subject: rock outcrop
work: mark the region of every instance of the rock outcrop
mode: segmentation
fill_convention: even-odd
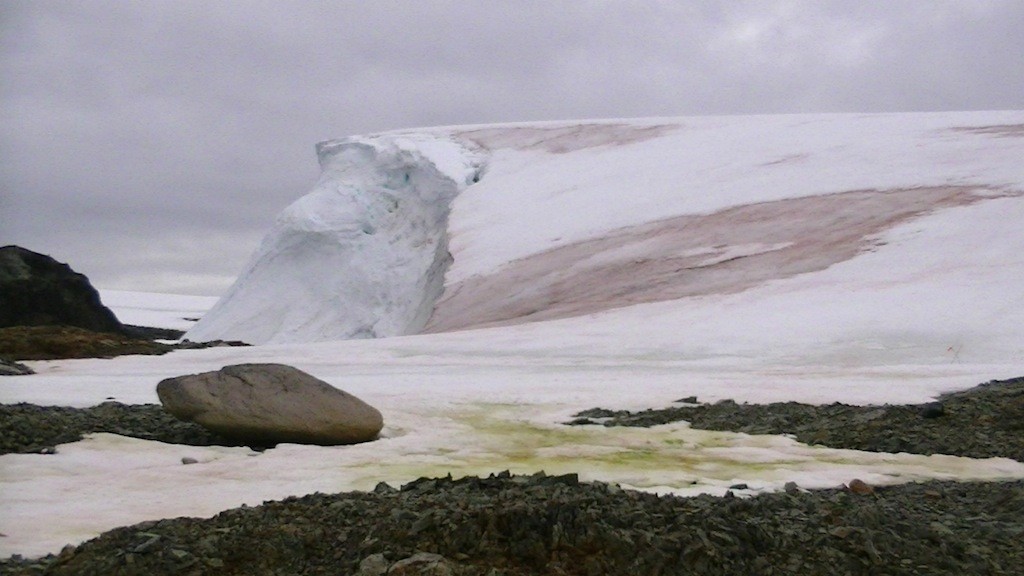
[[[157,393],[165,409],[180,419],[196,423],[214,433],[252,445],[273,445],[279,443],[300,443],[326,445],[352,444],[374,440],[384,424],[379,411],[359,399],[291,366],[276,364],[242,364],[225,367],[217,371],[165,379],[158,384]]]
[[[68,265],[57,261],[49,256],[11,245],[0,247],[0,327],[55,325],[73,326],[98,332],[123,333],[123,327],[114,314],[102,304],[98,293],[85,276],[72,270]]]
[[[21,363],[10,361],[0,358],[0,376],[27,375],[34,374],[34,371],[29,367]]]

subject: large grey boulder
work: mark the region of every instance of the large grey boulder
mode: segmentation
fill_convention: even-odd
[[[180,419],[196,423],[215,433],[254,445],[270,445],[284,442],[329,445],[361,443],[375,439],[384,424],[379,411],[359,399],[291,366],[276,364],[239,364],[225,367],[216,371],[165,379],[157,385],[158,396],[165,409]]]

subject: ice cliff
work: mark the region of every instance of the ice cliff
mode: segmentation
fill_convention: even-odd
[[[418,332],[425,324],[443,288],[445,272],[451,260],[447,245],[447,223],[451,200],[479,178],[485,159],[484,152],[450,137],[424,134],[387,134],[327,141],[316,146],[322,174],[312,191],[286,208],[231,288],[185,337],[196,342],[217,339],[240,340],[254,344],[384,337]]]

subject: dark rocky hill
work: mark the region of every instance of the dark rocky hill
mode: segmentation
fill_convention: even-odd
[[[101,303],[99,294],[84,275],[76,272],[67,264],[59,262],[49,256],[11,245],[0,247],[0,327],[57,325],[77,327],[92,331],[124,334],[124,328],[113,313]]]

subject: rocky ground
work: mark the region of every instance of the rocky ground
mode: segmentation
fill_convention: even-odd
[[[173,350],[173,346],[141,338],[110,332],[97,332],[71,326],[14,326],[0,329],[0,356],[8,360],[20,361],[25,360],[48,360],[52,359],[110,357],[127,354],[163,354]]]
[[[231,446],[238,444],[213,434],[196,424],[179,420],[164,410],[160,404],[126,405],[115,402],[107,402],[97,406],[81,409],[65,407],[41,406],[24,403],[9,405],[0,404],[0,454],[15,453],[55,453],[59,444],[79,441],[85,433],[104,432],[169,443],[198,446],[221,445]]]
[[[1019,574],[1024,551],[1024,482],[976,483],[934,482],[875,488],[851,480],[849,487],[808,492],[791,485],[785,492],[751,497],[660,497],[597,483],[579,483],[575,475],[515,477],[505,473],[487,478],[422,479],[397,489],[382,485],[372,493],[319,494],[226,511],[210,519],[171,518],[113,530],[93,540],[43,559],[0,559],[0,574],[402,574],[467,575],[586,574]],[[698,406],[693,398],[685,405],[636,413],[589,410],[573,423],[600,422],[606,425],[647,425],[684,419],[699,427],[750,432],[791,433],[805,441],[859,449],[1022,458],[1024,378],[986,384],[942,399],[938,405],[856,407],[837,405],[814,407],[790,403],[751,407],[730,402]],[[201,444],[218,443],[200,428],[166,417],[159,406],[128,406],[111,403],[85,410],[18,405],[1,407],[3,450],[18,452],[56,446],[66,426],[76,434],[99,430],[178,443]]]
[[[1024,462],[1024,377],[1007,380],[990,382],[965,391],[942,396],[939,401],[920,405],[855,406],[836,404],[817,406],[792,402],[761,405],[738,404],[730,400],[709,404],[696,404],[697,398],[686,398],[679,401],[687,405],[635,412],[606,410],[598,408],[581,412],[570,425],[596,424],[645,427],[686,420],[695,428],[761,434],[792,434],[801,442],[839,448],[892,453],[949,454],[978,458],[1002,456]]]
[[[191,349],[218,346],[246,346],[243,342],[231,341],[191,342],[187,341],[170,343],[155,341],[161,339],[171,340],[181,337],[182,331],[126,325],[124,333],[98,332],[71,326],[16,326],[0,328],[0,359],[8,361],[20,361],[89,358],[108,358],[132,354],[159,355],[178,349]]]
[[[863,494],[841,489],[767,494],[752,498],[660,497],[597,483],[579,483],[574,475],[516,477],[502,474],[488,478],[424,479],[396,489],[380,486],[375,493],[319,494],[224,512],[212,518],[162,520],[114,530],[57,556],[25,564],[11,559],[1,566],[9,574],[101,575],[206,574],[232,575],[361,574],[499,575],[556,574],[602,575],[693,574],[713,575],[758,574],[816,575],[825,574],[1020,574],[1024,537],[1024,483],[931,483],[882,488]]]

